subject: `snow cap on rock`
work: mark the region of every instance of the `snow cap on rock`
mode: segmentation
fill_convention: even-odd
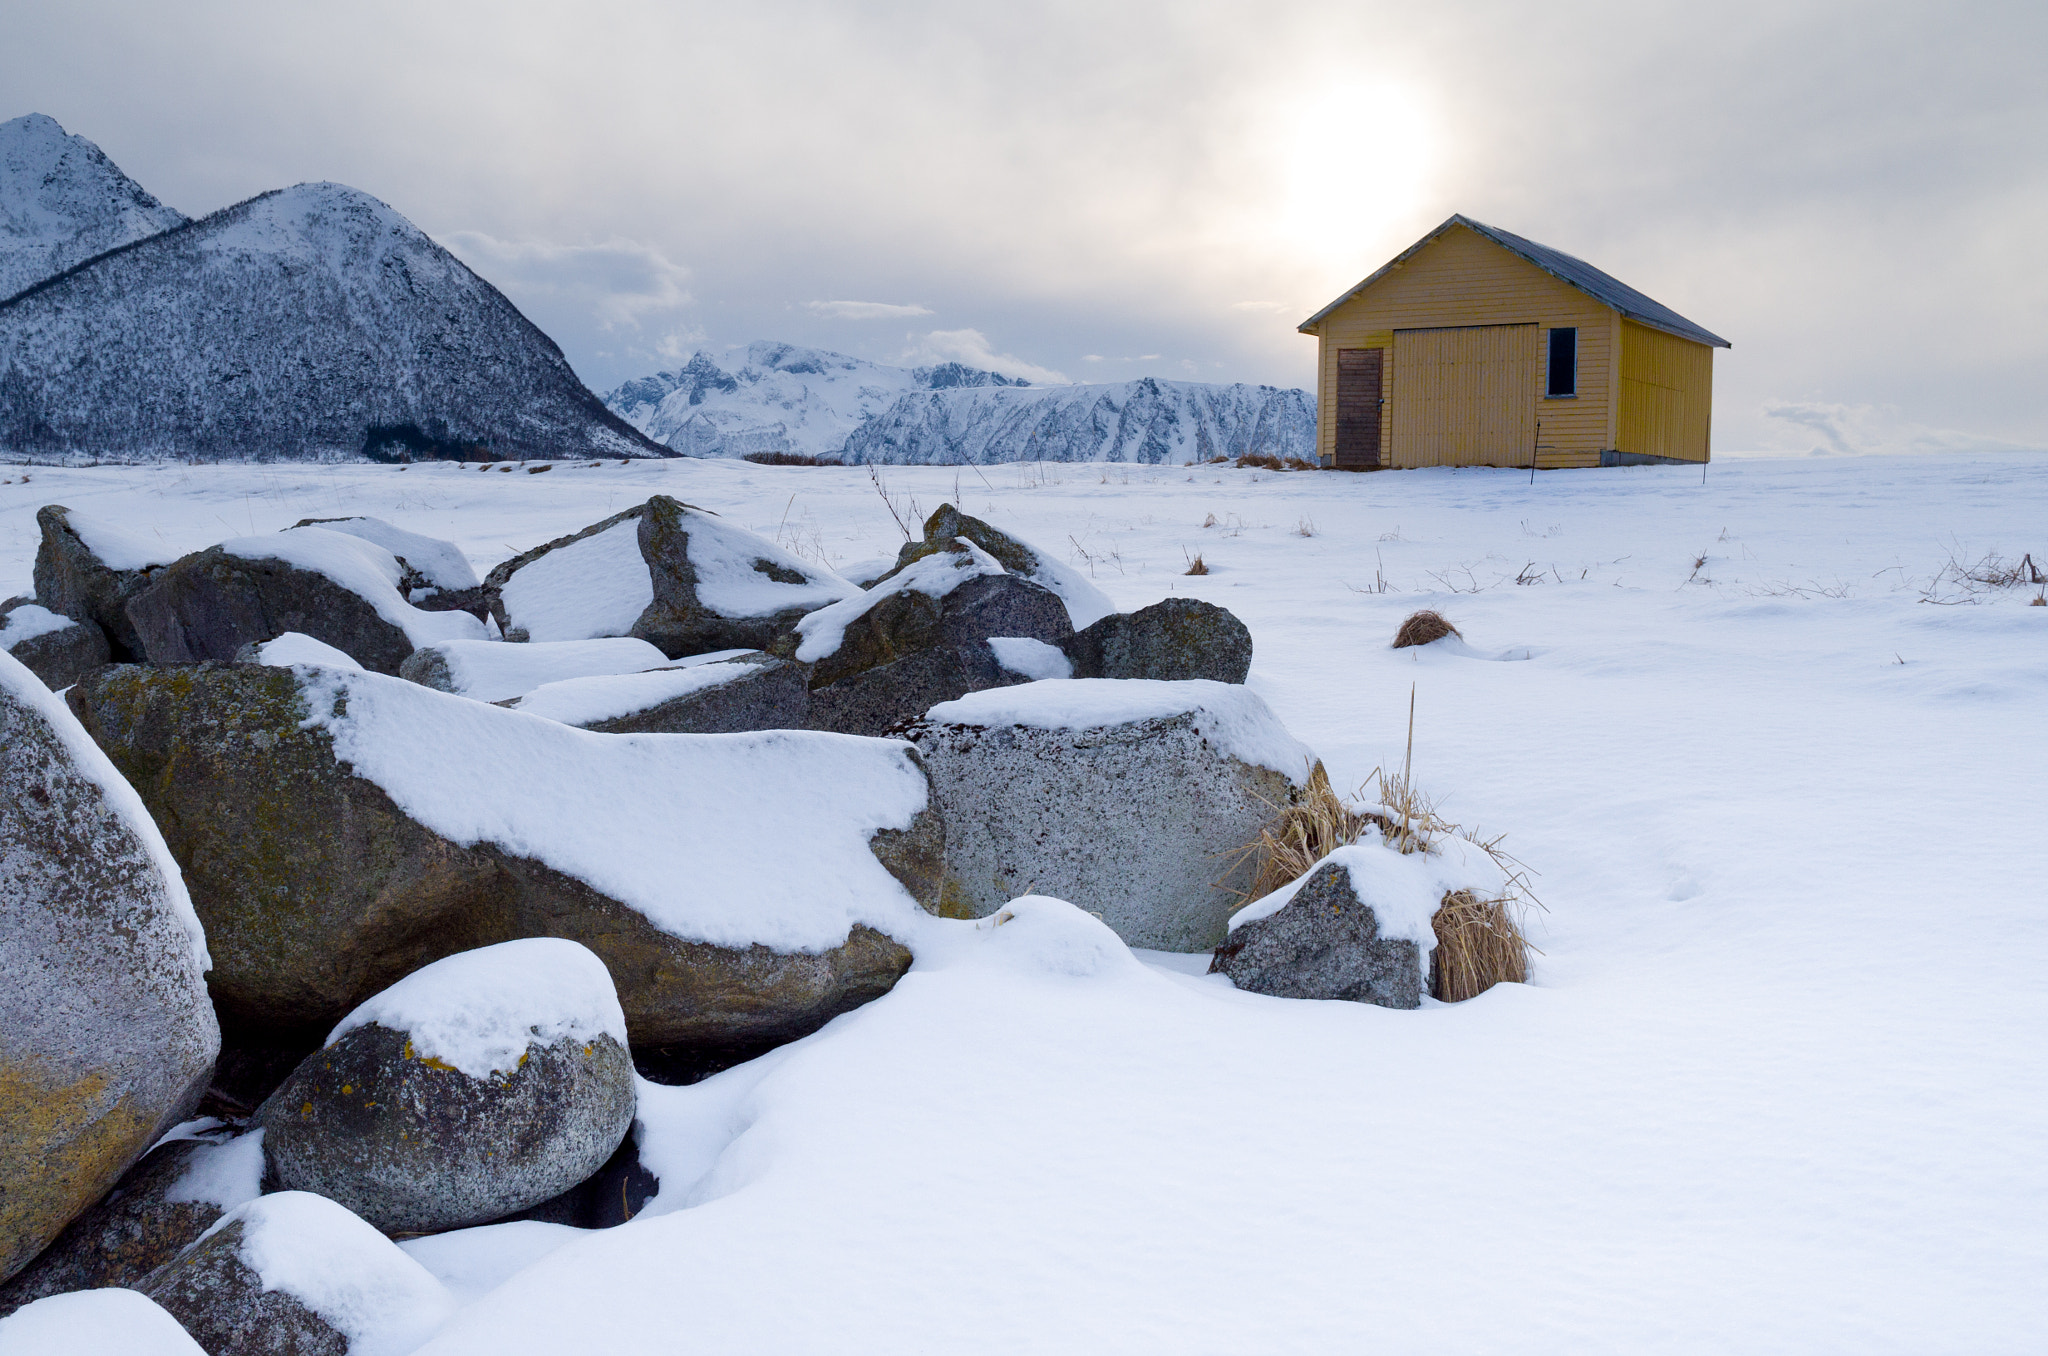
[[[268,641],[247,647],[237,656],[245,655],[258,664],[274,667],[326,667],[362,672],[364,667],[344,651],[300,632],[288,631]]]
[[[454,954],[425,966],[358,1006],[330,1033],[325,1044],[332,1047],[352,1030],[373,1023],[407,1035],[420,1058],[437,1059],[478,1080],[515,1070],[531,1045],[548,1045],[569,1037],[589,1041],[608,1033],[624,1048],[627,1044],[626,1025],[613,982],[602,960],[581,944],[560,938],[527,938]]]
[[[82,1356],[86,1353],[126,1356],[208,1356],[172,1315],[144,1295],[127,1288],[99,1288],[49,1296],[22,1307],[0,1321],[0,1356]]]
[[[794,657],[811,664],[838,652],[847,627],[887,598],[910,590],[938,600],[971,579],[1008,573],[995,558],[962,537],[956,550],[941,551],[917,561],[871,589],[857,593],[802,617],[795,629],[801,640]]]

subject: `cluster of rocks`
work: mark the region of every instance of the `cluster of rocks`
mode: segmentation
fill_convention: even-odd
[[[635,1075],[688,1082],[801,1036],[887,992],[909,967],[921,917],[984,918],[1022,895],[1055,895],[1098,914],[1128,945],[1257,957],[1256,931],[1228,926],[1252,864],[1230,856],[1309,783],[1314,759],[1244,684],[1251,637],[1227,610],[1183,598],[1120,614],[1032,548],[948,506],[888,569],[857,585],[696,507],[661,496],[476,575],[452,546],[370,519],[319,520],[170,560],[58,505],[42,510],[35,598],[8,605],[11,658],[0,657],[0,958],[24,981],[1,1000],[0,1315],[102,1286],[139,1290],[211,1352],[346,1350],[373,1327],[438,1322],[448,1296],[390,1239],[513,1218],[620,1224],[659,1190],[634,1148]],[[1301,992],[1297,938],[1245,987]],[[1331,995],[1413,1007],[1417,994],[1392,982]],[[350,1307],[369,1276],[394,1305],[374,1315]],[[1310,889],[1282,923],[1328,905]]]

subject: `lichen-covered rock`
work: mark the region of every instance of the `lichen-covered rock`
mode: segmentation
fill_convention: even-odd
[[[705,510],[659,495],[578,532],[542,545],[493,568],[484,584],[493,611],[507,640],[574,640],[629,635],[651,642],[671,658],[726,649],[768,649],[805,614],[858,591],[854,585]]]
[[[454,1311],[453,1297],[420,1263],[340,1204],[310,1193],[287,1190],[243,1204],[135,1288],[173,1316],[212,1356],[344,1356],[356,1352],[409,1352],[426,1340]]]
[[[411,532],[377,518],[359,516],[340,518],[309,518],[300,520],[294,527],[320,527],[360,538],[390,551],[401,567],[400,592],[412,606],[428,611],[465,611],[482,620],[488,616],[488,605],[484,590],[467,558],[453,543]]]
[[[144,658],[143,646],[125,612],[125,603],[149,584],[160,568],[169,563],[170,554],[88,514],[76,514],[63,505],[45,505],[37,513],[41,539],[32,571],[37,600],[53,612],[98,624],[107,637],[113,658],[127,663]]]
[[[0,655],[0,976],[0,1194],[0,1281],[14,1274],[107,1189],[165,1130],[189,1114],[204,1089],[219,1047],[219,1030],[204,986],[205,942],[174,861],[135,793],[48,689],[10,656]]]
[[[0,1316],[46,1296],[91,1288],[135,1285],[209,1228],[224,1212],[260,1195],[264,1166],[261,1135],[222,1129],[158,1146],[126,1173],[104,1198],[74,1219],[39,1256],[0,1288]]]
[[[867,588],[937,552],[955,550],[962,537],[995,559],[1006,571],[1040,585],[1058,595],[1069,610],[1071,628],[1083,628],[1114,611],[1114,604],[1079,572],[985,522],[963,513],[953,504],[943,504],[928,517],[921,540],[907,543],[900,549],[894,567],[873,578],[859,581]]]
[[[514,704],[515,709],[600,733],[725,733],[806,727],[810,699],[807,667],[753,650],[698,663],[679,664],[641,672],[571,679],[539,686]]]
[[[1372,901],[1359,897],[1347,860],[1327,859],[1310,872],[1279,908],[1237,921],[1213,957],[1211,972],[1227,975],[1241,989],[1277,997],[1346,1000],[1402,1009],[1418,1007],[1424,989],[1423,950],[1412,936],[1389,936]]]
[[[386,1232],[430,1232],[482,1223],[534,1206],[576,1185],[608,1162],[633,1122],[635,1093],[623,1014],[603,963],[582,945],[535,937],[459,953],[424,967],[362,1005],[279,1087],[257,1112],[273,1180],[283,1188],[312,1191],[341,1203]]]
[[[168,1312],[136,1291],[122,1288],[105,1288],[55,1295],[38,1300],[0,1321],[0,1356],[69,1356],[88,1353],[127,1356],[209,1356]]]
[[[921,753],[946,825],[946,913],[984,917],[1018,895],[1048,894],[1099,914],[1129,945],[1185,952],[1209,949],[1222,940],[1231,908],[1249,882],[1252,864],[1236,855],[1306,782],[1313,757],[1248,688],[1209,682],[1162,683],[1052,679],[983,692],[938,706],[904,731]]]
[[[462,612],[432,613],[413,607],[398,591],[405,571],[391,553],[361,538],[316,527],[301,527],[268,536],[235,539],[179,559],[127,600],[126,611],[150,663],[161,664],[233,659],[244,646],[296,631],[342,651],[369,670],[393,675],[417,646],[445,640],[485,637],[482,622]]]
[[[970,543],[956,542],[953,549],[932,552],[863,594],[805,617],[783,649],[798,661],[811,664],[811,728],[876,736],[940,703],[976,691],[1018,681],[989,647],[992,637],[1013,637],[1053,643],[1070,632],[1067,608],[1052,591],[1012,573]]]
[[[81,621],[47,609],[29,599],[15,598],[0,604],[0,650],[11,654],[54,691],[68,686],[84,673],[109,661],[110,650],[104,633],[95,621]]]
[[[1254,650],[1248,628],[1228,610],[1201,600],[1176,596],[1131,613],[1113,613],[1060,642],[1079,678],[1143,679],[1167,681],[1206,680],[1229,683],[1244,683]]]
[[[617,985],[634,1047],[769,1048],[886,992],[909,966],[909,952],[884,931],[939,896],[945,836],[910,748],[799,731],[737,736],[596,735],[372,674],[204,664],[167,669],[107,667],[70,691],[72,707],[141,793],[181,863],[214,945],[214,999],[235,1041],[310,1049],[357,1004],[427,963],[462,950],[525,936],[581,941],[603,959]],[[546,776],[506,777],[511,767],[544,769]]]

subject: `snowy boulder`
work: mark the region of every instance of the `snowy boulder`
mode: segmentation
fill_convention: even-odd
[[[261,1134],[238,1134],[228,1129],[214,1129],[160,1144],[128,1171],[104,1198],[80,1215],[30,1264],[0,1288],[0,1315],[50,1295],[101,1287],[134,1285],[206,1231],[224,1212],[260,1196],[264,1164]]]
[[[400,591],[411,604],[425,611],[465,611],[482,620],[488,616],[488,606],[481,583],[466,556],[453,543],[405,530],[378,518],[360,517],[302,519],[294,527],[318,527],[364,539],[391,552],[401,567]]]
[[[516,703],[518,710],[601,733],[680,733],[703,734],[805,728],[809,707],[808,669],[757,651],[737,651],[705,657],[709,662],[686,661],[642,672],[572,679],[538,687]]]
[[[803,618],[785,651],[811,667],[811,727],[874,736],[941,703],[976,691],[1019,681],[990,648],[993,637],[1054,642],[1071,632],[1066,605],[1052,591],[1008,571],[990,555],[963,537],[950,548],[924,556],[870,589]]]
[[[416,647],[448,640],[485,638],[483,623],[463,612],[426,612],[409,604],[398,590],[405,570],[390,552],[360,538],[312,526],[264,536],[233,539],[176,561],[127,602],[127,612],[151,664],[233,659],[241,648],[294,630],[341,650],[365,668],[393,674]]]
[[[904,732],[922,754],[946,827],[947,913],[985,917],[1016,895],[1053,895],[1100,915],[1128,945],[1187,952],[1211,948],[1223,939],[1236,889],[1249,884],[1250,865],[1229,860],[1305,785],[1314,758],[1255,694],[1240,686],[1202,681],[1051,680],[981,692],[937,706]]]
[[[88,513],[76,513],[62,505],[46,505],[36,513],[41,539],[32,572],[37,601],[52,612],[97,624],[105,634],[114,658],[125,662],[143,659],[143,646],[125,611],[126,602],[149,584],[159,570],[175,559],[176,553]]]
[[[667,664],[667,656],[646,641],[625,637],[570,641],[538,641],[521,645],[487,640],[457,640],[418,648],[398,669],[399,676],[423,686],[487,702],[511,701],[546,684],[601,675],[628,674]]]
[[[789,631],[802,615],[859,592],[857,586],[715,515],[663,495],[506,561],[491,571],[484,587],[507,640],[576,640],[629,635],[649,641],[671,658],[729,648],[765,649]]]
[[[288,1353],[292,1356],[399,1356],[418,1347],[454,1313],[454,1300],[442,1284],[397,1245],[338,1203],[310,1193],[287,1190],[243,1204],[135,1288],[173,1316],[208,1352],[226,1356],[248,1353]]]
[[[109,666],[70,691],[73,707],[151,807],[180,861],[214,946],[214,998],[229,1025],[259,1044],[310,1049],[362,1001],[440,956],[519,937],[564,936],[596,951],[615,979],[635,1047],[764,1048],[802,1035],[891,988],[911,959],[892,935],[911,927],[942,884],[944,832],[913,750],[901,743],[806,732],[712,735],[600,735],[370,673],[202,664],[169,670]]]
[[[1245,682],[1254,649],[1248,627],[1225,608],[1194,598],[1169,598],[1133,613],[1111,613],[1059,643],[1073,665],[1075,677],[1172,681],[1205,680],[1238,684]]]
[[[17,598],[0,605],[0,650],[11,654],[53,691],[70,685],[82,674],[109,661],[110,653],[104,631],[92,620],[81,621],[52,611],[24,598]]]
[[[46,1297],[0,1320],[0,1356],[70,1356],[74,1353],[117,1353],[121,1356],[209,1356],[168,1312],[135,1290],[108,1287]]]
[[[1370,866],[1385,866],[1377,857],[1400,858],[1400,854],[1378,845],[1340,849],[1293,885],[1247,907],[1232,922],[1228,940],[1216,949],[1210,972],[1228,975],[1240,989],[1279,997],[1347,1000],[1403,1009],[1418,1007],[1425,988],[1424,958],[1434,943],[1429,921],[1440,895],[1424,891],[1418,929],[1414,901],[1403,896],[1391,907],[1368,888],[1362,897],[1351,864],[1362,859]]]
[[[997,561],[1008,572],[1036,583],[1058,595],[1067,607],[1072,629],[1085,628],[1115,611],[1114,605],[1083,574],[983,521],[960,512],[956,505],[945,504],[928,516],[922,540],[905,544],[900,550],[891,574],[939,551],[955,550],[958,539],[965,538]],[[863,587],[880,580],[862,580]]]
[[[0,1201],[0,1281],[14,1274],[111,1185],[163,1132],[187,1116],[204,1090],[221,1042],[205,984],[206,942],[174,860],[141,800],[55,696],[12,657],[0,654],[0,975]]]
[[[362,671],[363,667],[347,654],[300,632],[286,632],[267,641],[244,645],[235,656],[235,662],[278,667],[305,665],[336,668],[351,671]]]
[[[609,1161],[633,1122],[635,1091],[624,1017],[604,962],[577,942],[534,937],[452,955],[420,969],[355,1009],[256,1112],[274,1182],[287,1189],[307,1190],[337,1201],[386,1232],[429,1232],[483,1223],[533,1206],[580,1183]]]

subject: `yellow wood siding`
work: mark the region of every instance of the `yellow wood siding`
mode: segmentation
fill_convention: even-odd
[[[1472,465],[1527,466],[1534,447],[1538,382],[1539,326],[1523,325],[1397,330],[1393,352],[1399,374],[1393,402],[1393,465],[1399,467]]]
[[[1616,404],[1616,448],[1622,452],[1705,462],[1709,455],[1713,348],[1625,320],[1621,325],[1619,398]]]
[[[1397,464],[1391,450],[1400,438],[1401,363],[1394,348],[1394,331],[1462,326],[1521,325],[1578,327],[1578,395],[1569,399],[1545,399],[1538,384],[1531,392],[1533,419],[1541,424],[1538,464],[1545,467],[1597,465],[1601,450],[1612,447],[1615,328],[1613,310],[1467,228],[1455,225],[1367,290],[1334,310],[1319,323],[1319,453],[1333,455],[1337,349],[1387,346],[1390,350],[1383,380],[1388,399],[1381,430],[1382,464]]]

